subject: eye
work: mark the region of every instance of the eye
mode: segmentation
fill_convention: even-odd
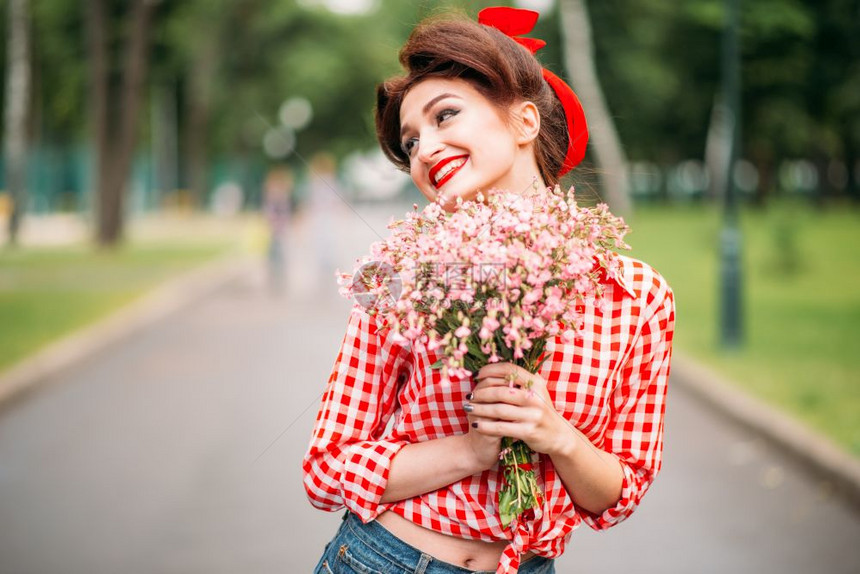
[[[407,157],[411,157],[414,150],[418,142],[418,138],[413,137],[407,139],[401,143],[401,150]]]
[[[447,108],[442,110],[436,114],[436,119],[437,123],[441,123],[450,118],[457,115],[460,111],[451,108]]]

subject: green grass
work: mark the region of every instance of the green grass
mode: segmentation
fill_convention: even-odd
[[[113,252],[99,251],[84,247],[0,249],[0,372],[55,340],[104,316],[139,297],[163,281],[225,252],[228,244],[213,242],[208,244],[156,244],[127,246]]]
[[[783,203],[764,211],[746,211],[742,216],[745,342],[740,350],[720,350],[718,316],[720,212],[698,206],[642,207],[629,222],[633,230],[627,239],[633,248],[631,255],[649,262],[667,278],[675,293],[677,313],[676,348],[700,360],[754,394],[792,414],[834,439],[856,455],[860,455],[860,255],[860,212],[850,210],[818,211],[812,208]]]

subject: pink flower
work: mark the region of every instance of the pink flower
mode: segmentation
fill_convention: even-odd
[[[570,343],[574,341],[576,337],[576,331],[572,329],[566,329],[562,334],[562,338],[565,342]]]
[[[523,305],[530,305],[537,302],[543,297],[543,293],[537,289],[533,289],[525,293],[523,300]]]
[[[469,357],[471,365],[512,360],[525,361],[527,353],[541,341],[557,336],[571,341],[583,319],[577,304],[591,299],[600,305],[603,290],[594,266],[597,259],[609,278],[618,272],[613,250],[625,247],[622,240],[627,228],[623,221],[611,215],[604,204],[591,209],[578,207],[571,189],[567,193],[555,188],[528,198],[502,190],[493,190],[474,201],[459,201],[455,210],[449,214],[435,201],[419,211],[417,207],[389,225],[390,237],[371,246],[371,256],[360,259],[356,267],[374,261],[387,264],[399,274],[402,290],[398,301],[392,301],[391,278],[370,275],[361,292],[377,297],[372,309],[399,337],[442,353],[445,358],[443,381],[466,373],[465,362]],[[338,278],[341,294],[354,297],[358,289],[351,276],[341,272]]]

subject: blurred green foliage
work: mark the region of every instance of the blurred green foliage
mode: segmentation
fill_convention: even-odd
[[[860,2],[837,0],[758,0],[741,2],[743,154],[759,166],[772,167],[781,157],[841,157],[851,166],[857,158],[855,149],[860,141]],[[666,163],[703,155],[710,112],[720,84],[720,48],[724,8],[724,0],[690,0],[667,2],[660,0],[605,0],[590,3],[603,87],[630,157]]]
[[[403,2],[399,0],[356,2],[371,7],[367,13],[344,14],[325,7],[342,3],[318,0],[162,0],[158,5],[153,33],[151,65],[146,87],[148,99],[164,93],[176,104],[180,187],[188,187],[193,161],[186,159],[195,133],[204,139],[209,166],[219,158],[263,157],[262,138],[268,128],[278,124],[278,108],[288,97],[301,96],[313,103],[313,121],[298,134],[295,161],[325,149],[341,158],[350,152],[375,148],[372,108],[377,83],[399,70],[397,52],[413,26],[425,16],[452,9],[474,16],[480,8],[506,2],[467,0]],[[762,201],[780,188],[779,167],[783,159],[807,158],[820,172],[819,196],[859,195],[856,170],[860,156],[860,0],[757,0],[742,2],[742,154],[760,170],[756,197]],[[689,158],[703,158],[712,108],[720,83],[720,47],[724,10],[724,0],[603,0],[589,3],[596,47],[596,66],[629,159],[667,165]],[[87,140],[87,67],[84,4],[70,0],[32,0],[33,35],[32,144],[74,148]],[[550,43],[539,55],[546,66],[563,75],[557,5],[540,19],[534,34]],[[151,149],[155,110],[151,102],[141,115],[142,150]],[[116,44],[123,38],[123,0],[108,0],[115,20],[111,32]],[[825,176],[835,160],[842,166],[844,183],[834,183]],[[203,125],[190,121],[201,97],[205,105]],[[4,46],[0,45],[0,68],[5,67]],[[5,2],[0,0],[0,20],[5,19]]]
[[[666,277],[675,292],[677,313],[675,348],[704,362],[753,393],[795,415],[860,456],[860,354],[856,353],[860,308],[860,259],[856,256],[859,216],[851,211],[818,212],[798,203],[779,201],[768,210],[746,210],[740,221],[744,238],[744,302],[745,344],[741,349],[730,352],[719,351],[717,323],[719,277],[717,256],[721,221],[718,213],[695,205],[638,209],[628,239],[633,256],[649,262]],[[784,235],[792,234],[790,247],[786,247]]]

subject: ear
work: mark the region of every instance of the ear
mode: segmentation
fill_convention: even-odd
[[[517,144],[526,145],[534,141],[538,136],[540,129],[540,124],[541,120],[539,111],[534,103],[530,101],[525,101],[513,106],[514,117],[516,118],[517,138]]]

